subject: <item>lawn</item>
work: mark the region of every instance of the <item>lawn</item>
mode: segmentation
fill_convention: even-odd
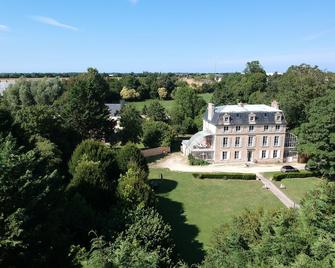
[[[291,198],[294,202],[299,203],[305,195],[308,192],[314,189],[320,184],[321,180],[320,178],[312,177],[308,178],[292,178],[284,179],[281,181],[272,181],[279,187],[281,183],[286,186],[286,189],[281,189],[287,196]]]
[[[142,110],[145,104],[147,107],[153,100],[151,99],[149,99],[147,100],[135,102],[128,102],[128,104],[130,104],[134,106],[137,110],[142,111]],[[173,106],[174,100],[159,100],[159,101],[165,109],[169,112],[171,112],[173,108]],[[199,94],[207,103],[209,102],[212,96],[212,93],[202,93],[204,94]]]
[[[269,191],[262,189],[262,184],[258,181],[226,180],[214,179],[196,179],[192,177],[191,173],[173,172],[166,169],[151,169],[149,179],[155,179],[159,178],[162,172],[164,178],[158,190],[159,205],[158,208],[163,217],[171,224],[177,249],[185,261],[189,263],[193,263],[201,261],[205,249],[208,248],[214,229],[218,228],[222,224],[231,222],[233,217],[238,215],[245,209],[249,209],[254,210],[260,207],[267,209],[284,207]]]

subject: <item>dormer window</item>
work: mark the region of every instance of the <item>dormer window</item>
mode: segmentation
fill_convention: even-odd
[[[256,114],[252,113],[250,113],[249,116],[249,123],[255,123],[256,118]]]
[[[267,117],[267,113],[264,113],[264,117]]]
[[[279,124],[282,122],[282,114],[279,112],[278,111],[275,115],[275,122]]]
[[[229,124],[230,122],[230,115],[229,114],[225,114],[222,116],[222,120],[223,124]]]

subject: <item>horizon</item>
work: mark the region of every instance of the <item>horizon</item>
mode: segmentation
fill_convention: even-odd
[[[322,5],[317,2],[300,0],[292,2],[287,0],[276,3],[260,0],[251,3],[240,0],[232,3],[214,0],[206,4],[199,0],[171,1],[137,0],[116,0],[111,2],[102,0],[95,2],[84,1],[80,4],[61,0],[56,2],[12,0],[2,4],[2,15],[0,19],[0,62],[0,73],[54,73],[83,72],[91,65],[103,73],[133,73],[153,72],[162,73],[223,73],[242,72],[248,61],[259,60],[267,73],[284,72],[292,65],[308,64],[326,71],[335,71],[335,21],[331,12],[335,7],[335,3],[330,0],[323,1]]]

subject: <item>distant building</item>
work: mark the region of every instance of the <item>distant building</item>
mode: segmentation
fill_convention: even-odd
[[[203,118],[203,130],[195,134],[188,140],[183,140],[181,148],[182,152],[186,155],[192,154],[195,157],[216,163],[235,162],[274,163],[297,160],[296,145],[296,137],[292,134],[286,132],[286,121],[283,111],[279,109],[277,101],[273,101],[271,106],[260,104],[254,104],[252,105],[240,103],[236,105],[215,106],[210,102]]]
[[[121,129],[120,124],[120,116],[121,110],[125,103],[125,101],[123,100],[121,100],[120,103],[110,103],[105,104],[107,107],[109,111],[110,115],[110,119],[114,120],[116,123],[115,129]]]

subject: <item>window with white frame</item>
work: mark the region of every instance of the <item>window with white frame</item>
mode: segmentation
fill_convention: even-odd
[[[253,126],[249,126],[249,132],[253,132],[254,130],[254,126],[252,125]]]
[[[248,139],[248,146],[250,147],[254,146],[254,137],[253,136],[249,136]]]
[[[274,150],[273,153],[273,158],[278,158],[278,150]]]
[[[227,160],[228,158],[228,152],[227,151],[223,151],[222,154],[222,158],[223,160]]]
[[[274,139],[274,146],[279,146],[279,136],[275,136]]]
[[[228,137],[223,137],[223,144],[222,142],[223,147],[228,147]]]
[[[234,153],[234,157],[235,159],[239,159],[240,157],[240,151],[235,151]]]
[[[240,137],[235,137],[235,147],[240,147],[240,141],[241,141]]]
[[[262,160],[263,159],[266,158],[266,150],[262,150],[261,155]]]
[[[280,131],[281,126],[280,125],[276,125],[275,128],[276,131]]]
[[[236,126],[236,132],[240,132],[241,130],[241,126]]]
[[[263,136],[262,142],[262,146],[268,146],[268,137],[267,136]]]
[[[264,131],[268,131],[269,130],[269,126],[268,125],[264,125]]]
[[[229,128],[228,126],[224,126],[223,130],[224,132],[228,132]]]

